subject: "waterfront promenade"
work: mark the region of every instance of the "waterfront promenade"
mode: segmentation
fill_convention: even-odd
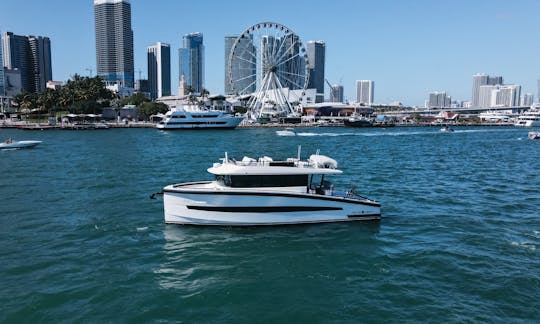
[[[0,128],[16,128],[26,130],[46,130],[50,129],[71,130],[77,130],[100,129],[99,127],[91,127],[94,123],[69,123],[50,125],[44,122],[17,121],[5,120],[0,122]],[[284,123],[243,123],[237,128],[279,128],[288,127],[301,128],[306,127],[310,128],[321,127],[345,127],[342,122],[332,122],[324,123],[311,122],[307,123],[298,123],[294,124]],[[144,121],[112,122],[103,121],[97,124],[106,126],[105,128],[154,128],[157,123]],[[480,123],[462,122],[457,122],[449,124],[453,127],[478,126],[513,126],[513,122],[484,122]],[[391,127],[441,127],[447,125],[446,123],[415,122],[417,123],[396,123]],[[375,127],[384,127],[381,124]]]

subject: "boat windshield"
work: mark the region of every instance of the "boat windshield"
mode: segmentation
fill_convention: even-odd
[[[308,182],[308,175],[303,174],[299,175],[216,175],[216,181],[224,186],[236,188],[272,187],[280,187],[307,186]]]

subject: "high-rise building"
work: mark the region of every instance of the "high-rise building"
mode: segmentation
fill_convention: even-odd
[[[530,93],[525,93],[527,94],[523,94],[520,99],[520,106],[522,107],[526,107],[531,106],[534,102],[534,95]]]
[[[31,80],[34,84],[33,86],[36,92],[41,92],[45,91],[47,82],[52,80],[51,54],[50,41],[48,37],[34,36],[30,36],[28,37],[31,54],[31,58],[33,69],[33,80]]]
[[[165,43],[158,42],[156,45],[152,45],[147,47],[148,69],[148,79],[151,99],[155,99],[163,96],[167,96],[171,95],[171,75],[170,52],[170,45]]]
[[[446,94],[448,93],[444,92],[440,92],[436,91],[429,94],[428,107],[429,108],[439,108],[450,107],[451,105],[451,97]]]
[[[5,94],[5,86],[4,67],[2,51],[3,53],[3,47],[1,43],[0,46],[0,96],[4,96]]]
[[[203,33],[191,33],[183,36],[183,48],[179,48],[179,64],[180,68],[179,78],[180,80],[183,74],[188,88],[190,87],[195,93],[200,93],[204,87],[204,56]]]
[[[344,102],[344,89],[342,85],[341,85],[336,84],[332,85],[330,90],[329,101],[332,102]]]
[[[356,92],[357,102],[361,104],[370,105],[373,103],[374,99],[374,81],[370,80],[357,80],[356,83]]]
[[[324,102],[325,70],[325,41],[308,41],[307,46],[308,63],[310,75],[308,84],[308,88],[312,89],[316,89],[316,102]]]
[[[480,103],[480,87],[486,85],[503,85],[503,76],[490,76],[486,74],[480,73],[473,75],[472,95],[471,104],[472,107],[482,107]]]
[[[540,102],[540,78],[537,82],[537,102]]]
[[[229,58],[231,54],[231,50],[238,36],[225,36],[225,81],[224,88],[226,94],[244,93],[254,93],[256,90],[256,60],[252,55],[255,51],[252,34],[240,39],[236,47],[235,55],[239,58],[236,62],[236,66],[233,66],[231,70],[232,74],[232,79],[229,73]]]
[[[94,0],[95,25],[96,45],[96,54],[97,74],[104,80],[107,85],[112,85],[117,84],[122,87],[134,88],[134,65],[133,32],[131,26],[131,8],[129,0]]]
[[[479,104],[477,107],[481,108],[502,107],[509,107],[518,106],[520,102],[521,86],[519,85],[484,85],[480,87],[479,100]]]
[[[488,84],[488,76],[489,75],[480,73],[478,74],[473,75],[472,92],[472,96],[471,103],[472,107],[480,107],[480,87]]]
[[[489,85],[502,85],[503,83],[503,77],[501,76],[488,76],[487,83]]]
[[[3,43],[4,65],[8,70],[16,70],[20,73],[21,85],[21,91],[26,92],[41,92],[45,90],[47,81],[52,80],[51,53],[50,40],[48,37],[34,36],[24,36],[16,35],[10,32],[6,32],[3,36]]]

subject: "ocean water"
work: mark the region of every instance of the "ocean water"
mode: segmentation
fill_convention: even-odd
[[[0,322],[183,322],[224,323],[282,322],[305,323],[352,322],[540,322],[540,142],[526,139],[528,130],[508,127],[457,128],[455,133],[440,133],[438,128],[395,128],[383,129],[312,128],[296,130],[298,137],[280,137],[270,128],[227,131],[160,131],[153,129],[115,129],[99,131],[38,131],[0,130],[0,137],[44,142],[33,149],[0,152]],[[346,189],[354,185],[359,193],[382,202],[382,221],[254,228],[200,227],[164,225],[162,200],[150,200],[148,196],[170,183],[211,179],[205,170],[226,153],[231,157],[294,157],[300,144],[304,159],[317,150],[336,159],[345,174],[333,178],[336,187]]]

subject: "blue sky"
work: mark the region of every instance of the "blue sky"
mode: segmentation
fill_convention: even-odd
[[[355,79],[375,80],[375,101],[385,103],[397,100],[409,105],[422,105],[430,91],[445,91],[456,100],[470,100],[473,74],[480,72],[503,76],[505,83],[522,84],[522,93],[529,92],[536,96],[536,84],[540,74],[540,43],[536,37],[539,29],[540,0],[503,1],[499,0],[454,0],[450,1],[426,0],[380,0],[376,1],[354,0],[322,1],[318,0],[224,1],[132,0],[132,27],[134,32],[135,70],[141,69],[143,78],[147,75],[146,47],[159,41],[171,44],[173,89],[176,93],[178,74],[177,50],[181,45],[183,35],[192,32],[203,32],[206,50],[205,85],[213,93],[223,93],[224,74],[224,35],[238,34],[253,24],[264,21],[273,21],[283,24],[297,33],[303,41],[323,39],[326,43],[326,77],[333,83],[341,83],[345,89],[345,96],[352,100],[355,96]],[[93,0],[2,0],[0,15],[0,31],[13,31],[17,34],[47,36],[51,38],[53,73],[54,80],[64,81],[74,74],[89,75],[89,67],[95,72],[95,46]]]

